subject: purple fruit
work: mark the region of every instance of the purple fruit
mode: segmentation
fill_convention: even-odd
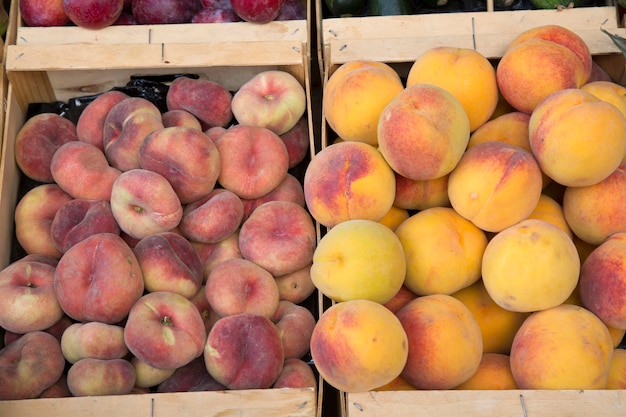
[[[112,25],[117,20],[121,13],[124,5],[124,0],[63,0],[63,8],[68,17],[75,25],[89,29],[98,29]]]
[[[200,8],[199,0],[132,0],[132,13],[139,24],[164,24],[187,23],[191,22],[192,18]]]

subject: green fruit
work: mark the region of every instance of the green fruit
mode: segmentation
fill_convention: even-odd
[[[570,3],[573,4],[573,7],[579,7],[585,4],[585,0],[530,0],[534,7],[538,9],[554,9],[558,7],[569,7]]]
[[[331,13],[335,17],[340,17],[356,15],[360,14],[363,10],[367,4],[367,0],[324,0],[327,7]]]
[[[407,0],[370,0],[370,15],[375,16],[409,15],[413,12],[413,8],[411,3]],[[446,0],[440,0],[443,1],[448,1]]]

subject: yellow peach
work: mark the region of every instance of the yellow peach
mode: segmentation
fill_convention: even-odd
[[[398,94],[405,88],[398,74],[391,67],[384,63],[368,61],[354,61],[342,65],[330,76],[325,86],[322,100],[323,114],[329,126],[342,140],[363,142],[375,146],[377,143],[377,125],[380,114],[385,106]]]
[[[530,117],[528,113],[514,111],[502,115],[487,122],[472,133],[468,143],[468,149],[479,143],[490,141],[501,141],[521,148],[531,152],[528,129]]]
[[[590,93],[601,100],[613,104],[626,118],[626,87],[614,82],[608,81],[592,81],[594,82],[589,82],[580,87],[580,89]]]
[[[337,302],[358,299],[365,299],[383,304],[390,300],[400,289],[405,278],[406,264],[403,248],[398,236],[386,226],[375,221],[354,219],[342,222],[333,227],[321,238],[316,247],[310,272],[312,281],[316,288],[329,298]]]
[[[328,146],[316,154],[309,164],[304,175],[303,186],[306,205],[314,219],[324,226],[331,227],[343,221],[351,219],[364,219],[378,221],[384,217],[392,206],[395,198],[395,174],[378,150],[370,145],[361,142],[345,141]]]
[[[499,390],[516,389],[518,388],[513,376],[510,365],[510,358],[507,354],[493,353],[484,353],[476,373],[465,382],[455,388],[458,390]]]
[[[583,306],[595,314],[608,326],[626,330],[626,232],[619,232],[610,236],[590,254],[582,265],[580,275],[580,296]]]
[[[590,93],[602,100],[614,105],[626,118],[626,87],[610,80],[610,79],[601,79],[588,82],[581,87],[581,89]],[[598,67],[601,71],[601,67],[594,62],[594,69]],[[626,154],[624,158],[626,159]]]
[[[379,220],[380,223],[386,226],[395,231],[396,228],[405,220],[409,217],[409,213],[407,209],[401,208],[394,206],[392,206],[385,216]]]
[[[399,376],[406,364],[408,353],[408,341],[407,336],[398,318],[389,310],[380,304],[366,300],[354,300],[334,304],[321,315],[311,335],[310,353],[317,369],[326,382],[335,388],[347,392],[361,392],[375,389],[389,383]]]
[[[551,197],[545,194],[541,194],[538,204],[533,211],[528,217],[528,219],[534,219],[547,221],[562,229],[570,238],[573,238],[573,234],[565,218],[562,206],[555,200]]]
[[[610,365],[613,354],[612,340],[607,328],[597,316],[582,307],[569,304],[562,304],[557,306],[531,314],[522,325],[513,342],[510,355],[511,369],[516,382],[520,389],[603,389],[607,387]]]
[[[622,348],[615,348],[613,354],[612,359],[610,365],[609,375],[606,389],[618,389],[622,390],[626,389],[626,349]]]
[[[482,355],[482,340],[479,326],[469,310],[463,303],[449,295],[435,294],[416,298],[408,303],[396,313],[406,333],[408,340],[408,357],[401,375],[407,382],[418,389],[451,389],[468,380],[478,369]]]
[[[616,348],[621,345],[625,335],[626,335],[626,329],[619,329],[614,327],[608,326],[607,327],[608,329],[610,334],[613,341],[613,347]]]
[[[499,353],[508,355],[515,335],[525,319],[528,317],[529,313],[524,313],[507,310],[499,306],[491,297],[486,290],[481,279],[474,284],[451,294],[455,298],[461,301],[472,313],[479,325],[481,332],[483,343],[483,353]]]
[[[414,387],[403,378],[399,376],[389,383],[375,389],[374,391],[409,391],[417,389]]]
[[[526,30],[520,34],[508,45],[507,50],[514,47],[519,44],[531,39],[540,39],[558,44],[566,47],[572,51],[578,58],[581,62],[588,79],[592,70],[593,62],[591,54],[588,46],[582,38],[576,33],[563,26],[551,24],[534,27]]]
[[[468,115],[471,131],[475,130],[489,120],[498,103],[498,89],[496,79],[495,69],[488,59],[480,53],[472,49],[442,46],[433,48],[425,52],[415,60],[410,69],[407,79],[407,87],[420,83],[436,85],[445,89],[458,99]]]
[[[538,203],[542,189],[542,173],[532,154],[520,148],[499,141],[492,141],[475,145],[467,150],[456,167],[450,174],[448,182],[448,193],[452,207],[461,215],[471,221],[478,227],[489,232],[498,232],[528,217]]]
[[[489,141],[501,141],[523,149],[529,152],[532,152],[530,145],[529,134],[529,126],[530,114],[518,111],[512,111],[490,120],[471,134],[468,145],[469,148],[477,144]],[[543,187],[545,188],[551,181],[549,177],[542,173]]]
[[[409,210],[422,210],[433,207],[449,207],[450,203],[448,193],[448,184],[449,174],[430,180],[413,180],[402,176],[396,173],[396,186],[394,204],[395,206]]]
[[[614,327],[610,326],[606,324],[610,334],[613,341],[613,347],[616,348],[620,345],[623,340],[626,333],[626,329],[621,329]],[[585,307],[581,297],[580,288],[580,284],[581,282],[580,277],[576,288],[568,298],[564,302],[564,304],[570,304],[577,305],[581,307]]]
[[[443,207],[433,207],[416,213],[403,222],[395,231],[403,248],[403,252],[406,259],[406,275],[404,279],[404,285],[418,295],[443,294],[450,294],[468,286],[479,280],[481,275],[481,261],[487,242],[487,238],[484,232],[451,208]]]
[[[561,89],[581,87],[590,77],[592,66],[592,58],[589,48],[583,39],[574,32],[562,26],[556,25],[543,25],[526,30],[509,43],[496,69],[496,76],[499,89],[504,99],[516,109],[530,114],[539,102],[552,93]]]
[[[615,106],[599,99],[584,90],[572,88],[555,92],[544,99],[534,110],[529,121],[529,130],[531,149],[543,172],[561,185],[577,187],[592,185],[608,177],[623,161],[626,150],[626,119]]]
[[[482,280],[489,294],[498,305],[508,310],[520,312],[530,312],[547,309],[561,304],[569,297],[576,287],[580,271],[580,262],[576,248],[572,240],[562,229],[546,221],[528,218],[496,234],[489,242],[485,250],[482,262]]]
[[[574,234],[581,240],[592,246],[596,246],[602,243],[612,234],[626,230],[626,212],[624,208],[626,204],[626,163],[623,162],[605,179],[595,184],[582,187],[567,187],[564,192],[562,205],[565,218]]]
[[[576,54],[566,47],[560,44],[540,39],[531,39],[507,49],[497,66],[496,73],[499,89],[506,100],[517,110],[530,114],[541,101],[554,92],[564,89],[576,89],[585,83],[588,76],[582,63]]]
[[[403,176],[415,180],[429,180],[441,177],[452,171],[465,151],[470,136],[470,126],[468,117],[461,103],[453,95],[443,88],[430,84],[414,84],[402,91],[383,109],[378,122],[378,143],[380,151],[394,171]]]

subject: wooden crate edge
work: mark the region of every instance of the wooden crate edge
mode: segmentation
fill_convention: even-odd
[[[403,62],[413,60],[428,49],[438,46],[448,46],[475,49],[489,58],[501,57],[506,47],[514,38],[525,30],[542,25],[555,23],[554,16],[560,16],[558,23],[580,35],[588,45],[593,55],[619,52],[619,50],[606,34],[602,33],[601,28],[617,34],[626,35],[624,29],[620,28],[616,6],[601,7],[570,9],[562,11],[542,10],[499,12],[454,13],[444,14],[323,19],[319,24],[322,28],[320,46],[325,67],[338,65],[358,58],[389,62]]]
[[[63,417],[74,414],[81,415],[89,414],[95,417],[104,417],[112,415],[119,417],[133,417],[139,415],[207,416],[237,414],[243,413],[248,416],[282,417],[287,415],[297,417],[315,417],[317,401],[314,388],[294,389],[239,390],[174,393],[134,394],[111,396],[73,397],[7,401],[0,402],[0,412],[16,417],[24,417],[44,414],[50,417]]]
[[[416,417],[437,415],[439,417],[449,417],[462,415],[466,417],[482,417],[486,415],[513,416],[539,416],[562,415],[620,417],[626,414],[626,390],[515,390],[463,391],[450,390],[446,391],[399,391],[356,393],[343,393],[344,401],[345,417],[379,417],[388,416],[391,409],[396,417]]]

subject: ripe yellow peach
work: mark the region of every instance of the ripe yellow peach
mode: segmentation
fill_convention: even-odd
[[[608,177],[623,161],[626,150],[626,119],[616,107],[609,103],[601,100],[584,90],[572,88],[555,92],[544,99],[534,110],[529,121],[529,130],[531,149],[543,172],[561,185],[577,187],[592,185]],[[592,138],[602,138],[596,141]]]
[[[532,113],[537,104],[553,92],[570,88],[579,88],[586,82],[590,75],[592,61],[589,49],[582,38],[575,33],[568,29],[557,25],[546,25],[530,29],[521,34],[509,44],[496,68],[496,76],[499,89],[505,100],[517,110],[528,113]]]
[[[397,95],[383,110],[378,121],[378,143],[380,151],[394,171],[403,176],[415,180],[429,180],[441,177],[451,172],[458,162],[466,149],[470,134],[470,126],[468,117],[461,103],[448,91],[435,85],[421,83],[410,86]]]
[[[398,94],[403,90],[404,86],[397,72],[387,64],[369,61],[356,61],[343,64],[330,76],[325,86],[322,102],[324,116],[328,124],[341,139],[348,141],[357,141],[376,146],[377,142],[377,125],[380,114],[385,106]]]
[[[472,132],[468,144],[468,149],[479,143],[491,141],[501,141],[521,148],[531,152],[528,129],[530,117],[528,113],[513,111],[490,120],[476,130]]]
[[[413,180],[402,176],[396,173],[396,186],[394,204],[395,206],[409,210],[422,210],[433,207],[449,207],[450,203],[448,195],[448,184],[449,174],[430,180]]]
[[[486,57],[473,49],[441,46],[433,48],[425,52],[415,60],[410,69],[406,83],[407,87],[420,83],[436,85],[445,89],[458,99],[468,115],[471,131],[475,130],[489,120],[498,103],[498,90],[495,69]]]
[[[313,283],[318,290],[331,299],[337,302],[358,299],[365,299],[383,304],[390,300],[400,289],[405,279],[406,263],[402,245],[397,235],[385,225],[375,221],[354,219],[342,222],[333,227],[320,239],[314,253],[310,274]]]
[[[610,334],[613,341],[613,347],[616,348],[620,345],[623,340],[626,333],[626,329],[621,329],[614,327],[610,326],[606,324]],[[581,281],[579,277],[578,284],[576,288],[564,303],[569,304],[577,305],[581,307],[585,307],[585,306],[581,298],[580,289],[580,285]],[[581,258],[581,264],[584,265],[584,263]]]
[[[530,145],[529,132],[529,126],[530,114],[518,111],[511,111],[490,120],[471,134],[468,146],[469,148],[479,143],[490,141],[501,141],[523,149],[529,152],[532,152]],[[544,189],[552,180],[546,175],[542,173],[543,185]]]
[[[314,219],[324,226],[331,227],[343,221],[351,219],[364,219],[378,221],[384,217],[392,206],[395,198],[395,174],[378,150],[372,146],[361,142],[343,141],[326,147],[316,154],[309,164],[304,175],[303,186],[306,205]]]
[[[508,355],[499,353],[484,353],[476,373],[465,382],[455,388],[458,390],[499,390],[516,389],[518,388],[513,376],[510,365],[510,358]]]
[[[511,369],[517,385],[522,389],[603,389],[607,387],[610,365],[613,354],[612,340],[607,328],[597,316],[582,307],[569,304],[562,304],[557,306],[531,314],[525,321],[516,335],[510,352]]]
[[[560,228],[571,238],[573,238],[573,234],[565,218],[562,206],[554,199],[546,194],[541,194],[538,204],[533,211],[528,217],[528,219],[546,220]]]
[[[498,305],[508,310],[520,312],[530,312],[547,309],[561,304],[569,297],[576,287],[580,271],[580,262],[576,248],[571,238],[560,228],[546,221],[528,218],[496,234],[489,242],[485,250],[482,262],[482,280],[489,294]]]
[[[571,50],[579,59],[583,66],[584,72],[588,79],[591,73],[593,65],[592,57],[588,46],[582,38],[574,32],[560,25],[544,25],[531,28],[518,35],[508,46],[507,50],[514,47],[519,44],[531,39],[540,39],[556,43],[564,46]]]
[[[610,334],[613,341],[613,347],[616,348],[621,345],[625,335],[626,335],[626,329],[619,329],[614,327],[608,326],[607,327],[608,329]]]
[[[385,216],[379,220],[380,223],[386,226],[395,231],[396,228],[405,220],[409,217],[409,213],[407,209],[401,208],[394,206],[392,206]]]
[[[380,304],[366,300],[354,300],[334,304],[321,315],[311,335],[310,353],[320,375],[334,388],[348,392],[361,392],[375,389],[389,383],[399,376],[406,364],[408,353],[408,341],[407,336],[398,318],[389,310]]]
[[[482,340],[479,326],[469,310],[463,303],[449,295],[435,294],[416,298],[408,303],[396,313],[408,337],[408,357],[401,375],[407,382],[418,389],[452,389],[469,379],[478,369],[482,356]]]
[[[517,110],[530,114],[541,101],[554,92],[564,89],[571,89],[578,88],[584,84],[586,78],[582,64],[576,55],[566,47],[549,41],[535,39],[519,44],[505,52],[497,67],[497,79],[500,90],[507,101]]]
[[[592,81],[594,82],[589,82],[580,87],[580,89],[590,93],[601,100],[613,104],[626,118],[626,87],[611,81]]]
[[[481,332],[483,343],[483,353],[499,353],[508,355],[515,335],[526,318],[528,317],[529,313],[524,313],[507,310],[499,306],[491,297],[486,290],[481,279],[474,284],[451,294],[455,298],[461,301],[472,313],[479,325]]]
[[[403,378],[399,376],[389,383],[375,389],[374,391],[409,391],[417,389],[414,387]]]
[[[499,141],[492,141],[475,145],[467,150],[456,167],[450,174],[448,182],[448,193],[452,207],[460,214],[482,229],[489,232],[498,232],[528,217],[538,203],[542,189],[542,173],[532,154],[520,148]]]
[[[610,236],[590,254],[582,265],[580,275],[580,296],[583,306],[595,314],[608,326],[626,330],[626,232],[619,232]]]
[[[609,375],[606,389],[618,389],[622,390],[626,389],[626,349],[622,348],[616,348],[614,350],[610,366]]]
[[[626,163],[622,162],[616,170],[603,180],[593,185],[581,187],[567,187],[564,192],[562,205],[565,218],[574,234],[581,240],[590,245],[596,246],[602,243],[611,235],[617,232],[626,231],[626,190]]]
[[[484,250],[487,245],[487,238],[484,232],[451,208],[445,207],[433,207],[416,213],[403,222],[395,231],[403,248],[403,252],[406,259],[406,275],[404,279],[404,285],[418,295],[443,294],[451,294],[474,283],[480,279],[481,273],[481,262]]]

